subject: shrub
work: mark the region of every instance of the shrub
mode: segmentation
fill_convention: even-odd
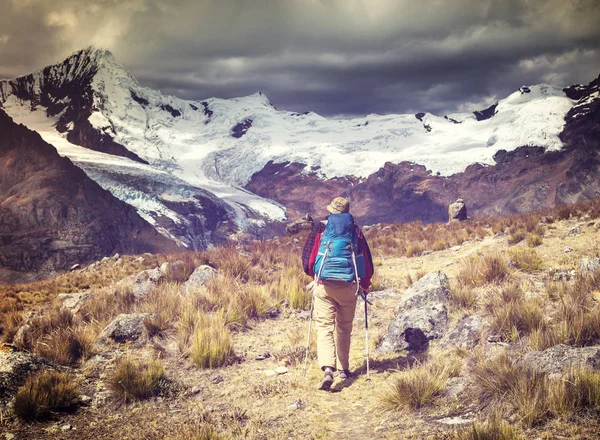
[[[526,272],[532,272],[541,270],[543,265],[543,260],[537,253],[534,249],[520,248],[522,249],[514,249],[510,250],[509,254],[511,259],[515,264],[517,268]]]
[[[406,251],[405,253],[407,257],[411,257],[420,256],[423,251],[423,248],[420,243],[414,243],[407,246]]]
[[[400,372],[391,388],[385,391],[382,397],[382,401],[385,406],[391,409],[396,409],[407,408],[415,410],[420,408],[430,403],[440,396],[446,386],[448,379],[457,374],[457,365],[440,360],[426,364],[421,364],[408,370]]]
[[[455,433],[453,438],[456,440],[519,440],[523,438],[514,427],[496,416],[486,421],[476,421],[473,425],[468,428],[463,429]]]
[[[55,411],[66,411],[75,407],[78,401],[79,397],[77,389],[77,385],[69,375],[62,373],[51,371],[46,371],[34,376],[28,378],[24,384],[18,391],[15,397],[13,410],[17,416],[24,421],[28,422],[49,417]]]
[[[542,239],[540,235],[536,234],[529,234],[527,237],[526,242],[529,247],[536,247],[542,244]]]
[[[160,386],[165,377],[164,369],[161,363],[157,360],[144,364],[134,361],[129,358],[124,358],[118,362],[115,370],[108,380],[108,385],[116,399],[125,403],[133,401],[146,399],[158,394],[160,390]]]
[[[515,284],[511,284],[504,287],[499,294],[492,297],[487,304],[486,307],[492,318],[491,325],[495,332],[510,340],[526,335],[537,329],[541,329],[544,323],[542,306],[534,299],[524,299],[522,292],[519,286]]]
[[[549,389],[550,382],[545,374],[523,366],[514,364],[506,353],[493,358],[488,359],[476,365],[473,372],[476,384],[480,391],[480,399],[491,399],[497,402],[508,404],[517,414],[521,422],[526,426],[531,426],[544,421],[549,417],[552,404],[552,398]]]
[[[229,332],[221,315],[209,315],[197,313],[195,320],[195,324],[191,340],[191,357],[195,364],[200,368],[213,368],[222,365],[231,359],[233,355],[233,346]]]
[[[455,288],[451,289],[450,294],[451,299],[454,305],[458,308],[473,309],[477,304],[477,295],[471,287],[467,286],[456,286]]]
[[[497,255],[489,254],[482,257],[472,257],[462,260],[461,267],[457,276],[457,280],[461,286],[479,286],[488,283],[498,283],[509,278],[509,270],[503,259]]]
[[[95,328],[91,326],[77,326],[79,327],[60,328],[40,338],[36,343],[33,350],[38,354],[60,365],[71,366],[77,364],[82,358],[86,359],[92,354],[95,341],[97,336],[97,332]]]
[[[145,321],[144,325],[151,336],[163,333],[180,317],[182,298],[180,291],[180,285],[172,282],[168,282],[152,288],[140,308],[142,312],[155,314],[154,318]]]
[[[524,238],[525,240],[525,232],[521,230],[517,230],[513,232],[512,232],[508,239],[508,244],[512,245],[521,242]]]

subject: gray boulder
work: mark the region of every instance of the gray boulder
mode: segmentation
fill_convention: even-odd
[[[589,271],[595,271],[599,269],[600,269],[600,258],[583,258],[579,260],[579,265],[578,263],[579,268],[582,272]]]
[[[149,293],[151,289],[165,278],[165,274],[158,266],[157,268],[142,271],[136,275],[130,276],[122,280],[117,284],[126,284],[131,283],[132,287],[132,292],[136,300],[144,299]]]
[[[379,347],[380,351],[385,352],[400,351],[406,349],[413,351],[422,351],[427,349],[430,340],[441,338],[447,330],[448,324],[448,317],[447,304],[450,298],[450,294],[448,277],[443,272],[432,272],[422,278],[405,291],[395,316],[389,325],[386,333]]]
[[[163,274],[167,274],[170,270],[171,273],[184,273],[186,269],[186,266],[184,262],[180,260],[178,260],[174,262],[165,262],[161,265],[159,269]]]
[[[453,203],[449,205],[448,210],[448,214],[449,218],[448,222],[465,221],[468,217],[467,213],[467,209],[463,199],[459,198]]]
[[[473,348],[480,342],[482,338],[491,328],[490,324],[482,317],[478,315],[472,315],[464,318],[458,323],[456,327],[442,338],[440,345],[445,348],[456,347],[467,349]]]
[[[62,300],[62,307],[66,308],[72,312],[75,313],[79,312],[90,296],[90,293],[84,293],[60,294],[58,295],[58,299]]]
[[[139,339],[142,334],[144,327],[144,322],[156,316],[156,315],[148,313],[139,313],[137,314],[120,314],[110,323],[103,329],[98,339],[100,343],[106,342],[110,339],[116,342],[123,343],[129,341],[135,341]]]
[[[202,265],[197,267],[184,284],[186,292],[191,289],[199,288],[199,287],[205,286],[209,279],[217,275],[217,270],[207,265]]]
[[[573,369],[589,369],[600,370],[600,346],[580,347],[574,347],[560,344],[545,350],[527,353],[515,362],[536,370],[555,376],[561,376]]]
[[[12,351],[0,351],[0,408],[4,407],[12,398],[17,389],[21,386],[29,375],[48,367],[53,366],[50,362],[40,357],[26,353],[10,350]]]

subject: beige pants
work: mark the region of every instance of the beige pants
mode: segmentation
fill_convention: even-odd
[[[318,360],[321,368],[330,367],[336,370],[336,354],[341,369],[346,371],[349,367],[349,353],[352,327],[357,300],[355,283],[339,283],[337,284],[318,284],[315,288],[315,302],[314,309],[317,334],[317,344]],[[335,331],[335,342],[334,339],[334,329]]]

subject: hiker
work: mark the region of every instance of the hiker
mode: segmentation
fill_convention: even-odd
[[[340,368],[339,377],[343,380],[349,379],[349,352],[352,327],[359,289],[366,295],[369,291],[370,281],[374,271],[370,250],[361,229],[355,224],[352,216],[349,212],[349,201],[342,197],[335,197],[327,208],[330,214],[325,222],[316,222],[308,237],[303,250],[302,259],[305,273],[314,278],[313,286],[315,322],[316,322],[318,360],[324,375],[318,389],[327,390],[332,386],[333,375],[338,363]],[[334,341],[334,328],[336,337]]]

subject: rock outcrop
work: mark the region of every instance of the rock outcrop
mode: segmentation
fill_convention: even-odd
[[[39,135],[16,123],[0,109],[0,265],[15,270],[44,270],[67,269],[76,263],[99,259],[117,252],[123,253],[162,252],[176,249],[175,245],[161,235],[136,213],[133,207],[120,201],[93,181],[67,158],[61,157],[53,147],[42,140]]]
[[[311,231],[314,225],[314,222],[312,218],[308,213],[305,216],[291,223],[286,226],[286,233],[289,235],[295,235],[303,231]]]
[[[488,333],[491,328],[490,324],[482,317],[478,315],[472,315],[466,317],[459,321],[455,328],[445,335],[443,337],[440,343],[441,347],[457,347],[465,349],[470,349],[479,344],[483,337]]]
[[[4,407],[12,397],[16,391],[24,382],[29,375],[51,366],[50,362],[40,357],[23,352],[13,351],[5,346],[0,346],[0,408]]]
[[[465,221],[468,217],[467,212],[467,208],[462,198],[458,198],[455,202],[450,204],[448,208],[448,222]]]
[[[186,292],[195,289],[199,288],[203,286],[208,282],[210,278],[216,276],[217,270],[210,266],[206,265],[202,265],[197,267],[184,284],[185,290]]]
[[[387,331],[378,349],[384,352],[400,351],[405,349],[413,351],[422,351],[427,349],[431,340],[441,338],[447,330],[448,324],[448,314],[447,305],[450,293],[448,277],[443,272],[433,272],[426,275],[414,284],[404,293],[395,315],[388,327]]]
[[[516,362],[536,370],[553,375],[562,375],[574,369],[589,369],[600,370],[600,346],[580,347],[574,347],[560,344],[545,350],[527,353]]]

